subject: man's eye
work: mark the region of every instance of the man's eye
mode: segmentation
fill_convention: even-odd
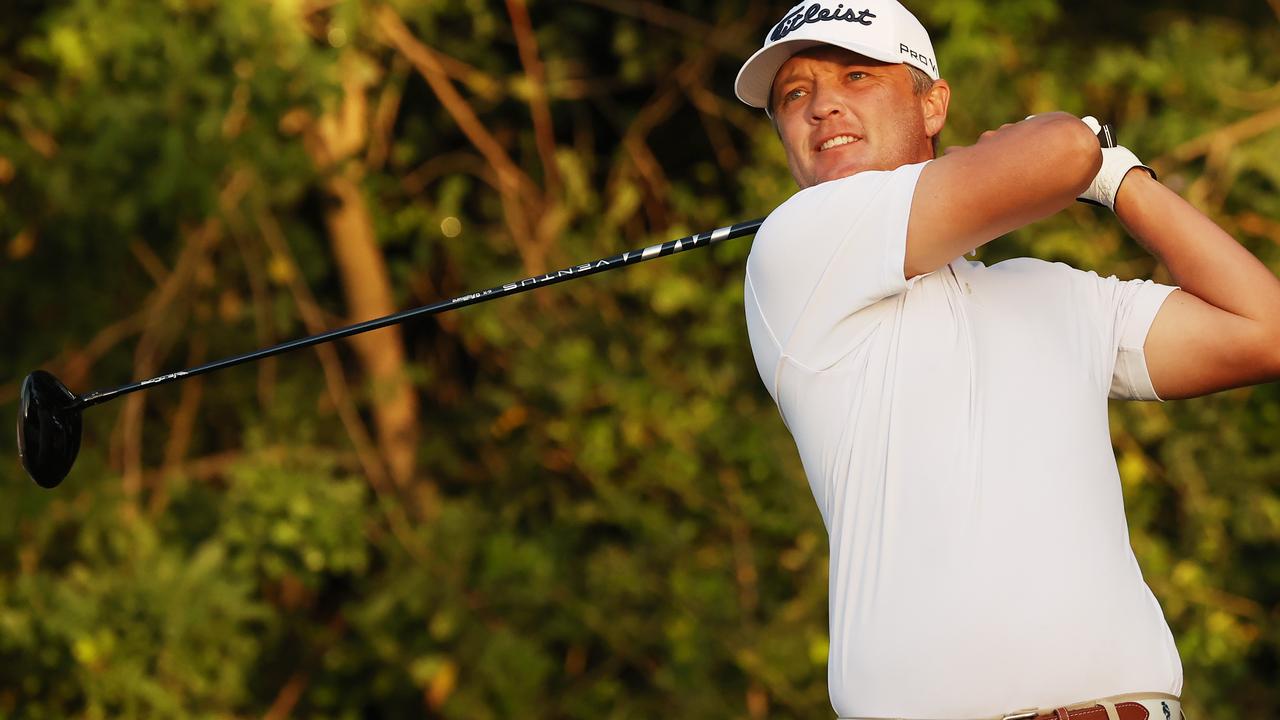
[[[783,102],[788,102],[799,98],[803,96],[804,92],[803,88],[794,88],[783,95]]]
[[[850,71],[847,77],[851,80],[858,80],[866,77],[866,73],[859,71]]]

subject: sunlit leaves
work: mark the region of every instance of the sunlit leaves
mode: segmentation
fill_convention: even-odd
[[[313,353],[209,377],[186,455],[170,448],[182,395],[152,390],[143,423],[143,497],[122,497],[119,411],[94,408],[76,474],[53,496],[29,488],[10,461],[0,584],[0,713],[34,717],[259,716],[297,692],[293,716],[603,717],[811,717],[826,714],[826,537],[791,442],[750,360],[742,317],[742,268],[751,240],[742,240],[414,323],[404,329],[421,404],[418,485],[375,492]],[[522,64],[505,1],[391,2],[418,40],[447,61],[450,81],[533,188],[503,197],[502,180],[421,77],[371,26],[374,3],[238,0],[73,0],[28,8],[0,70],[0,298],[13,329],[0,356],[3,396],[33,366],[82,358],[85,385],[129,380],[143,327],[165,327],[157,349],[167,365],[238,352],[306,332],[292,286],[307,283],[327,324],[343,322],[342,288],[324,227],[326,172],[359,177],[400,304],[419,304],[768,213],[795,190],[771,124],[731,98],[736,67],[781,5],[749,0],[527,3],[546,76],[554,169],[545,167],[529,101],[540,97]],[[968,144],[982,131],[1045,110],[1096,114],[1116,124],[1122,139],[1271,264],[1280,263],[1280,150],[1278,28],[1267,4],[1195,3],[1162,9],[1099,3],[949,1],[919,7],[954,92],[944,144]],[[1276,632],[1280,394],[1269,386],[1186,403],[1113,405],[1112,420],[1133,549],[1180,642],[1192,714],[1224,719],[1275,716]],[[1028,254],[1128,278],[1161,272],[1107,214],[1082,206],[983,248],[983,261]],[[373,140],[322,171],[306,151],[308,132],[325,110],[340,107],[342,58],[359,65]],[[219,227],[182,291],[156,297],[199,227]],[[377,398],[337,347],[361,415]]]

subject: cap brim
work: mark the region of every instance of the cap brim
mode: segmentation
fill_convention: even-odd
[[[790,57],[806,49],[821,45],[831,45],[846,49],[872,59],[898,64],[902,62],[900,57],[890,57],[875,48],[857,43],[842,43],[806,38],[796,38],[775,43],[757,51],[744,63],[738,74],[735,84],[735,92],[738,98],[747,105],[758,108],[767,108],[772,87],[777,72]]]

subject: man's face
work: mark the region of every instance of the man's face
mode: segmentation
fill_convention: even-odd
[[[791,57],[777,72],[769,101],[793,176],[801,188],[868,170],[892,170],[903,165],[927,160],[933,157],[930,137],[925,128],[925,100],[915,94],[910,73],[905,65],[880,62],[835,46],[819,46]]]

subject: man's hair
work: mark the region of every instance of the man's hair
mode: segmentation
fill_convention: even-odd
[[[933,86],[935,82],[929,75],[922,70],[912,65],[906,65],[908,71],[912,80],[914,94],[918,97],[924,96]],[[935,135],[931,138],[933,153],[936,158],[938,151],[940,133]]]
[[[911,78],[914,94],[918,97],[924,96],[933,86],[935,82],[926,72],[912,65],[906,65],[906,67]],[[776,133],[780,134],[780,129],[777,122],[776,115],[772,110],[772,92],[771,90],[769,101],[770,108],[768,113]],[[931,138],[934,155],[938,155],[939,135],[935,135]]]
[[[912,65],[905,65],[911,77],[913,84],[913,91],[918,96],[923,96],[932,88],[934,81],[926,72]]]

